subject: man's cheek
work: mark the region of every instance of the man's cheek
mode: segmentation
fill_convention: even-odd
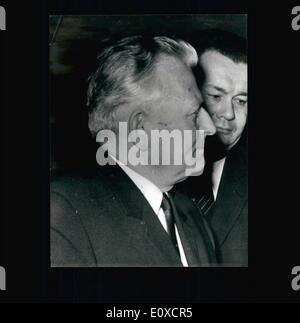
[[[243,131],[247,121],[247,111],[241,111],[237,117],[238,122],[237,123],[237,127],[239,132],[242,132]]]
[[[248,111],[247,107],[240,107],[239,109],[235,109],[235,114],[237,119],[241,120],[241,122],[242,122],[246,123],[245,122],[247,119]]]
[[[193,176],[202,174],[204,167],[205,163],[204,156],[204,146],[205,138],[204,131],[200,130],[198,130],[192,133],[186,133],[185,140],[185,148],[189,147],[185,151],[184,159],[186,167],[186,176]],[[192,140],[191,136],[192,137],[197,139],[196,140]]]
[[[189,160],[185,160],[187,166],[185,172],[186,176],[198,176],[202,174],[204,170],[205,163],[204,156],[204,150],[202,149],[197,149],[195,153],[195,157],[194,157]]]

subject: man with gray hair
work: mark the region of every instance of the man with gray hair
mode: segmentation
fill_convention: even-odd
[[[175,184],[186,179],[188,175],[201,175],[204,167],[203,149],[205,136],[215,134],[215,127],[207,112],[202,107],[203,101],[191,69],[197,64],[198,58],[195,49],[186,42],[165,37],[152,37],[134,36],[122,39],[104,48],[98,57],[96,71],[89,77],[88,97],[89,129],[98,142],[102,141],[103,134],[115,134],[111,145],[106,142],[97,153],[97,162],[101,165],[107,158],[107,166],[98,166],[95,173],[84,175],[57,178],[51,185],[51,266],[95,267],[100,266],[206,266],[215,261],[212,236],[206,223],[198,214],[196,207],[189,199],[179,193],[173,196],[170,191]],[[153,144],[153,134],[156,130],[163,135]],[[172,157],[167,164],[163,162],[166,152]],[[171,132],[167,147],[162,143]],[[187,141],[185,137],[188,132],[192,134]],[[126,126],[125,132],[121,132],[121,125]],[[202,145],[198,144],[201,135]],[[151,138],[151,147],[149,141],[144,138]]]

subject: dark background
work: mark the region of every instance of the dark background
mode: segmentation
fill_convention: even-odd
[[[14,8],[12,3],[1,3],[7,10],[7,31],[0,32],[1,72],[1,134],[3,139],[1,165],[2,185],[5,190],[1,200],[0,247],[0,264],[7,269],[7,292],[0,291],[0,302],[64,302],[68,301],[119,302],[285,302],[289,301],[300,302],[300,293],[291,289],[291,269],[300,263],[299,240],[298,190],[291,185],[297,184],[298,164],[298,125],[297,108],[299,104],[299,49],[300,31],[296,32],[291,29],[291,10],[298,2],[272,3],[263,9],[261,1],[242,2],[220,1],[161,1],[159,5],[140,1],[61,1],[42,1],[18,3]],[[49,26],[48,15],[98,14],[178,14],[229,13],[248,14],[249,76],[249,237],[249,268],[129,269],[49,269],[49,190],[50,128],[49,101],[52,112],[60,106],[71,109],[72,104],[62,105],[57,97],[52,99],[51,90],[52,79],[49,75]],[[60,88],[62,95],[69,94],[70,102],[74,102],[70,88]],[[74,128],[68,138],[76,138],[71,145],[77,153],[76,132]],[[65,117],[68,128],[72,127],[73,119]],[[80,62],[80,56],[75,56],[72,67]],[[52,124],[59,122],[56,115]],[[61,157],[59,147],[55,154]]]

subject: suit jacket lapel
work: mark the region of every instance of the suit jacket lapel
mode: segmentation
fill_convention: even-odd
[[[247,187],[247,161],[246,144],[242,143],[234,149],[233,147],[233,151],[227,156],[220,184],[220,186],[215,206],[209,216],[211,224],[214,230],[215,235],[218,241],[219,246],[221,246],[232,229],[235,223],[238,219],[242,209],[247,200],[247,196],[248,192]]]
[[[127,217],[130,219],[129,224],[137,223],[132,229],[132,239],[136,241],[139,239],[145,244],[147,244],[147,249],[150,250],[149,259],[151,259],[151,256],[159,258],[157,262],[163,264],[173,266],[182,266],[179,255],[177,253],[170,240],[168,235],[162,226],[157,216],[144,196],[136,186],[122,170],[119,166],[110,166],[108,173],[109,180],[112,191],[115,192],[116,201],[122,210],[122,215]]]
[[[114,208],[115,216],[124,217],[128,218],[123,221],[123,225],[129,237],[131,245],[135,247],[140,256],[147,262],[147,258],[149,258],[149,262],[154,261],[159,266],[182,266],[180,257],[172,244],[168,235],[162,226],[157,216],[152,209],[148,202],[138,188],[118,166],[109,166],[101,172],[107,173],[103,178],[111,188],[112,193],[114,197]],[[199,218],[198,211],[190,199],[180,194],[174,198],[176,205],[175,219],[177,226],[189,266],[195,266],[204,265],[214,261],[208,236],[201,220],[195,218]]]

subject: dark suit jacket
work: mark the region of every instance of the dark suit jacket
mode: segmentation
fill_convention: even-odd
[[[232,149],[228,154],[225,162],[217,197],[216,202],[212,209],[208,215],[210,224],[215,236],[216,242],[217,257],[222,264],[228,266],[248,266],[248,166],[247,143],[247,138],[243,137]]]
[[[64,266],[88,267],[107,266],[182,266],[179,256],[153,210],[137,187],[118,166],[99,167],[97,174],[63,177],[54,180],[51,185],[51,265],[55,267]],[[188,198],[177,193],[174,199],[177,211],[175,215],[178,228],[187,258],[189,266],[205,266],[215,261],[214,251],[203,221],[198,215],[197,210]]]
[[[216,246],[216,254],[218,263],[227,266],[247,266],[248,262],[248,172],[247,137],[244,135],[234,147],[229,152],[226,159],[215,204],[205,216],[213,232]],[[191,177],[186,181],[181,184],[177,185],[176,189],[189,197],[193,200],[199,201],[207,189],[207,186],[211,185],[211,163],[208,161],[203,175],[199,177]],[[209,153],[211,158],[221,157],[223,153],[218,145],[218,150]],[[203,216],[199,208],[199,217]]]

